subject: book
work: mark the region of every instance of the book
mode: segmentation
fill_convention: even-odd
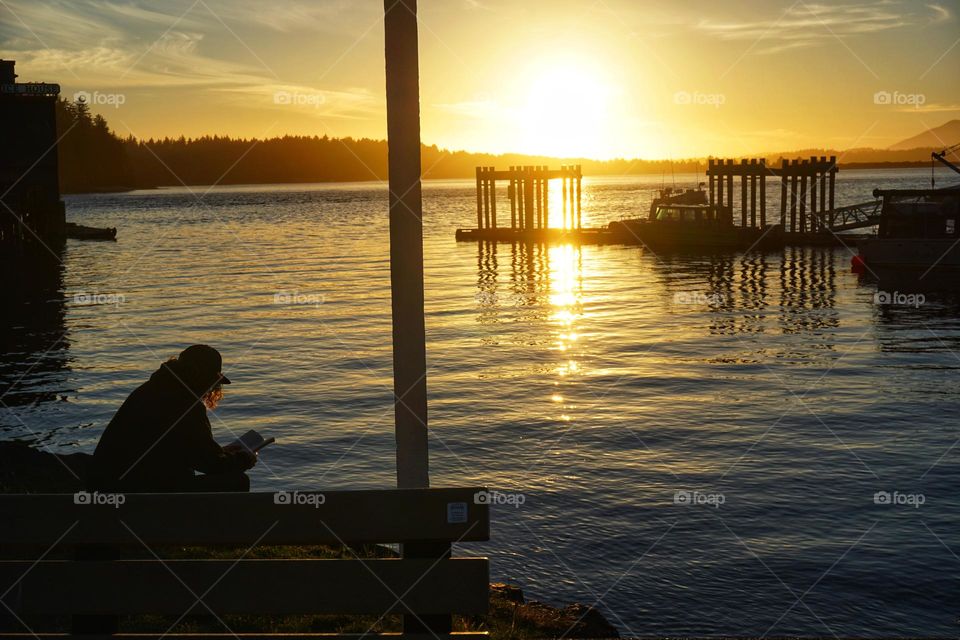
[[[227,447],[236,448],[241,447],[255,453],[259,451],[268,445],[273,443],[277,440],[273,437],[265,438],[255,430],[250,430],[229,445]]]

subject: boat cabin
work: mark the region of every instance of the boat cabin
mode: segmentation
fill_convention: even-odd
[[[725,226],[732,226],[732,212],[731,208],[706,205],[693,205],[670,204],[657,206],[651,216],[651,221],[667,223],[710,224],[717,224]]]
[[[874,190],[874,196],[883,197],[883,201],[877,237],[894,239],[903,238],[960,238],[960,187],[944,189]]]

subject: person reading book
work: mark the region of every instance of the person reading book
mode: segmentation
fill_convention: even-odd
[[[207,410],[214,409],[223,397],[223,386],[231,382],[221,371],[223,359],[217,350],[207,345],[197,344],[184,349],[179,355],[162,363],[149,379],[130,394],[113,417],[99,440],[88,473],[87,483],[91,490],[141,492],[220,491],[249,491],[249,479],[245,472],[257,463],[257,450],[237,441],[223,448],[214,440]]]

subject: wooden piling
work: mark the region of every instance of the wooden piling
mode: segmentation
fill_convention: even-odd
[[[835,209],[835,179],[837,171],[836,162],[836,156],[831,156],[830,159],[831,166],[829,180],[829,210],[832,211]]]
[[[819,210],[817,206],[817,183],[820,171],[817,165],[817,157],[811,157],[810,162],[813,168],[810,177],[810,231],[815,233],[818,229],[818,223],[819,219],[818,214]]]
[[[791,162],[790,187],[790,223],[789,230],[794,233],[797,229],[797,195],[797,160],[795,159]]]
[[[820,184],[819,188],[820,196],[820,202],[819,207],[820,211],[829,211],[826,207],[826,181],[827,171],[825,168],[820,174]],[[822,165],[826,165],[827,160],[826,156],[821,156],[820,159]],[[830,226],[832,226],[833,222],[831,218],[830,222]]]
[[[496,193],[496,183],[493,176],[496,167],[488,167],[489,171],[489,185],[490,205],[491,227],[497,229]]]
[[[765,227],[767,223],[766,218],[766,186],[765,188],[767,174],[768,172],[765,158],[760,158],[759,187],[760,213],[760,228]]]
[[[526,166],[524,179],[525,193],[526,217],[525,226],[529,229],[534,229],[534,207],[535,203],[534,198],[533,171],[533,166]]]
[[[489,186],[489,181],[486,176],[487,172],[487,167],[483,168],[481,184],[482,183],[483,216],[484,223],[483,224],[484,228],[490,228],[490,209]]]
[[[809,167],[804,165],[808,165],[808,161],[804,160],[801,165],[800,186],[799,211],[799,228],[802,233],[807,231],[806,208],[807,196],[807,182]]]
[[[741,183],[740,196],[741,200],[740,204],[741,212],[741,227],[747,227],[747,171],[747,159],[741,159],[740,167],[741,171]]]
[[[567,168],[565,165],[561,167],[561,171],[565,173],[561,176],[562,196],[562,228],[567,228],[568,193],[567,186],[567,181],[566,172]]]
[[[780,210],[780,222],[784,229],[788,229],[787,220],[787,192],[788,170],[788,163],[786,159],[782,159],[780,178],[781,187]]]
[[[709,191],[709,198],[710,206],[713,206],[717,201],[715,195],[716,185],[714,184],[716,181],[716,176],[713,175],[713,158],[707,158],[707,180],[710,184]]]
[[[724,203],[723,202],[723,174],[717,175],[717,205],[722,207]],[[723,164],[723,160],[718,160],[718,166]]]
[[[534,196],[534,228],[543,228],[541,218],[542,214],[541,203],[541,187],[540,180],[536,178],[532,178],[532,189]],[[533,172],[539,172],[540,166],[538,165],[533,167]]]
[[[576,192],[577,214],[577,229],[582,229],[582,215],[581,196],[582,174],[581,165],[577,165],[576,170]]]
[[[515,172],[517,208],[517,217],[518,229],[523,230],[525,218],[524,211],[524,200],[525,190],[523,187],[522,176],[522,167],[518,165],[514,168]]]
[[[734,159],[727,159],[728,170],[727,179],[727,201],[726,205],[732,210],[733,206],[733,179],[732,166],[734,163]]]
[[[546,229],[550,226],[549,205],[549,181],[548,177],[543,179],[544,191],[544,223]],[[545,169],[549,169],[546,166]]]
[[[510,200],[511,222],[511,229],[517,229],[516,206],[516,189],[515,180],[512,176],[514,169],[513,165],[509,167],[511,175],[508,186],[508,199]]]
[[[477,201],[477,229],[483,229],[483,211],[482,188],[482,174],[483,168],[478,166],[476,169],[476,179]]]

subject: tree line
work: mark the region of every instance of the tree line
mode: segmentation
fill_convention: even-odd
[[[92,114],[87,103],[60,98],[57,104],[61,190],[66,193],[121,190],[162,186],[232,184],[330,182],[387,179],[387,141],[364,138],[333,138],[326,136],[285,136],[262,140],[221,136],[137,139],[132,136],[122,138],[110,129],[104,116]],[[602,161],[578,158],[561,158],[514,154],[499,155],[446,150],[433,145],[422,147],[422,169],[425,178],[469,178],[475,176],[475,166],[547,165],[580,164],[586,175],[604,175],[698,173],[703,176],[707,159],[660,160],[618,159]],[[916,164],[929,161],[929,150],[893,151],[862,149],[840,152],[824,149],[810,149],[787,154],[767,154],[769,164],[779,164],[781,158],[808,157],[812,155],[837,155],[845,166],[885,163]]]

